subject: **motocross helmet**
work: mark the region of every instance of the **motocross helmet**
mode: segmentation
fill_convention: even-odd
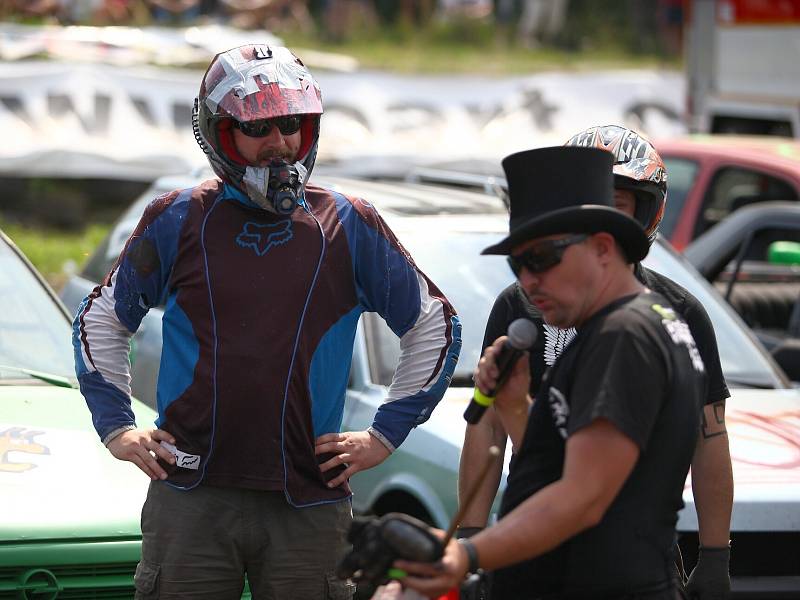
[[[195,138],[205,153],[213,170],[222,180],[235,186],[261,207],[272,211],[271,203],[267,198],[271,167],[260,167],[248,164],[236,148],[232,130],[237,122],[241,123],[279,117],[300,116],[301,144],[293,166],[299,172],[300,194],[313,167],[317,152],[322,106],[319,86],[301,60],[285,47],[251,44],[238,47],[216,55],[205,73],[194,105],[193,124]]]
[[[635,218],[643,227],[651,245],[655,241],[659,226],[664,214],[667,192],[667,175],[664,162],[652,144],[644,137],[632,130],[616,125],[590,127],[573,136],[565,145],[574,146],[597,147],[611,152],[614,156],[614,164],[613,168],[615,188],[633,191],[636,198]]]

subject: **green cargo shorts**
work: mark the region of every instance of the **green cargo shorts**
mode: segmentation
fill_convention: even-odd
[[[162,482],[152,482],[142,512],[142,556],[134,578],[137,600],[192,598],[222,600],[241,598],[246,574],[253,598],[259,600],[349,600],[356,590],[353,584],[337,579],[334,574],[337,564],[350,548],[346,538],[352,517],[351,502],[346,501],[298,509],[289,505],[283,493],[203,486],[186,491],[176,489]]]

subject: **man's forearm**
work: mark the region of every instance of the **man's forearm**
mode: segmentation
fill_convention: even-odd
[[[579,486],[572,486],[562,480],[548,486],[519,506],[495,525],[489,528],[472,538],[477,549],[481,568],[491,570],[508,566],[535,557],[548,551],[595,523],[581,520],[587,513]]]
[[[467,426],[459,466],[458,495],[460,508],[468,495],[478,482],[479,473],[488,456],[488,448],[494,444],[502,451],[493,463],[485,479],[482,483],[459,525],[463,527],[485,527],[502,477],[503,459],[507,436],[494,410],[490,408],[484,414],[479,423]]]
[[[703,422],[692,462],[692,488],[698,520],[700,544],[705,547],[723,547],[728,545],[730,533],[730,523],[733,499],[733,479],[727,432],[725,428],[724,401],[704,407]]]
[[[511,440],[512,444],[512,448],[515,453],[518,450],[522,443],[527,425],[529,412],[533,401],[528,394],[524,401],[520,400],[519,402],[507,404],[502,410],[496,403],[495,410],[500,426]]]
[[[481,568],[489,570],[499,568],[535,557],[551,550],[576,534],[599,523],[608,508],[632,470],[639,454],[636,445],[606,421],[600,419],[568,438],[562,479],[543,488],[523,502],[493,526],[473,537]]]

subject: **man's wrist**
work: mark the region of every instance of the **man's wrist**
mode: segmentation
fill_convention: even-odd
[[[128,431],[135,429],[137,427],[133,424],[129,425],[125,425],[117,428],[113,430],[105,436],[101,440],[104,446],[108,447],[109,444],[120,435]]]
[[[469,538],[475,535],[484,529],[483,527],[475,526],[465,526],[463,527],[458,527],[455,532],[456,539]]]
[[[699,550],[704,553],[730,553],[731,547],[730,540],[727,545],[721,546],[714,546],[700,545]]]
[[[467,569],[467,573],[476,573],[480,570],[478,552],[474,545],[467,537],[457,539],[459,545],[462,547],[466,555],[468,564]]]
[[[370,435],[379,441],[386,447],[390,454],[394,452],[396,448],[381,432],[374,428],[374,426],[370,426],[367,431]]]

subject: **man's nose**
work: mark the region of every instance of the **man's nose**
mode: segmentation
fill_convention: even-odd
[[[262,139],[262,145],[266,147],[272,147],[284,144],[284,137],[277,126],[273,126],[269,131]]]
[[[527,292],[535,290],[540,283],[540,279],[539,274],[532,272],[528,268],[523,266],[518,276],[518,280],[523,289]]]

